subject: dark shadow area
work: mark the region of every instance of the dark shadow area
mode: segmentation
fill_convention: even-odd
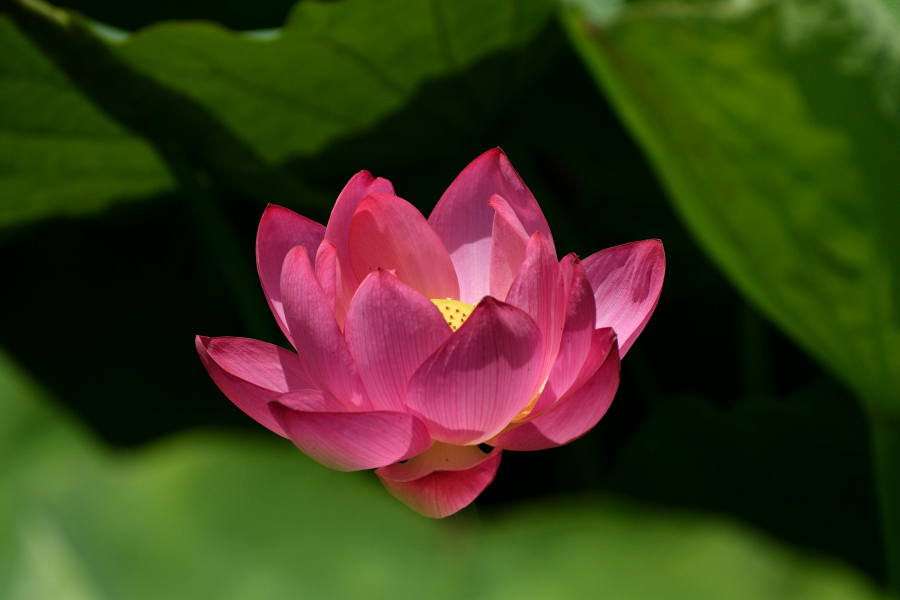
[[[238,30],[249,30],[275,28],[282,26],[295,0],[278,0],[262,2],[195,0],[159,0],[155,2],[123,2],[115,0],[67,0],[57,5],[80,11],[96,20],[124,30],[132,31],[162,20],[193,20],[198,19],[215,21],[227,27]]]

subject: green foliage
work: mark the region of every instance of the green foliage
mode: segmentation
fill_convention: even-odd
[[[782,328],[859,393],[874,413],[900,414],[900,235],[900,203],[898,102],[900,98],[900,32],[889,12],[876,0],[676,2],[639,0],[619,9],[598,1],[577,2],[588,18],[573,9],[567,18],[573,41],[654,164],[679,211],[700,242],[740,288]]]
[[[54,214],[73,215],[94,212],[117,200],[150,195],[166,190],[171,186],[169,175],[149,144],[128,132],[85,98],[53,64],[19,32],[7,16],[0,15],[0,226],[31,220]]]
[[[166,189],[169,177],[144,142],[122,130],[122,125],[151,144],[180,180],[185,161],[249,196],[284,204],[325,205],[315,192],[278,166],[285,161],[311,156],[339,140],[368,129],[406,105],[425,83],[462,72],[488,56],[524,45],[542,30],[552,13],[552,3],[507,0],[454,2],[414,0],[323,2],[300,2],[282,29],[243,35],[206,22],[165,23],[129,35],[94,24],[80,15],[26,0],[9,3],[10,16],[0,19],[0,43],[8,49],[0,63],[0,131],[21,141],[0,153],[0,173],[10,172],[8,200],[0,204],[0,224],[52,214],[87,212],[119,199]],[[498,111],[533,70],[527,56],[499,63],[473,81],[430,97],[420,108],[419,128],[472,131]],[[53,62],[41,56],[9,22],[10,18]],[[120,124],[98,113],[78,90]],[[16,93],[24,74],[29,94]],[[71,144],[58,141],[73,136]]]
[[[0,453],[0,594],[15,600],[122,598],[370,598],[596,598],[598,593],[615,598],[765,599],[871,599],[879,597],[853,574],[833,564],[795,555],[767,540],[728,523],[694,516],[654,514],[607,500],[590,499],[526,509],[479,525],[462,518],[439,523],[417,516],[384,493],[372,477],[331,472],[307,460],[287,442],[274,443],[233,436],[190,434],[116,457],[92,443],[50,405],[43,392],[3,357],[0,363],[0,420],[4,452]]]

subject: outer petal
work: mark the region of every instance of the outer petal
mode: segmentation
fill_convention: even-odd
[[[376,473],[388,491],[406,505],[425,516],[433,518],[443,518],[460,510],[472,502],[494,479],[500,460],[502,450],[496,449],[487,455],[475,446],[453,446],[436,442],[428,451],[411,459],[403,464],[396,464],[378,469]]]
[[[564,445],[582,436],[596,425],[609,408],[618,387],[620,363],[617,349],[613,336],[613,346],[602,364],[583,386],[573,392],[544,414],[504,432],[491,441],[494,446],[511,450],[540,450]]]
[[[308,376],[317,388],[335,397],[348,406],[363,408],[369,407],[359,375],[343,336],[331,311],[327,297],[316,279],[304,247],[295,247],[287,254],[282,272],[282,294],[286,319],[300,360]]]
[[[534,319],[540,329],[544,344],[541,372],[537,385],[541,386],[550,372],[557,355],[564,325],[566,307],[565,303],[564,286],[555,252],[549,240],[539,231],[531,236],[527,246],[525,259],[507,295],[506,302],[522,310]],[[540,390],[536,388],[535,393]]]
[[[597,313],[596,327],[612,327],[616,332],[620,341],[620,355],[624,356],[643,329],[655,309],[662,288],[665,270],[665,257],[662,244],[659,240],[646,240],[613,247],[596,253],[582,261],[594,291]]]
[[[494,211],[487,203],[494,193],[502,196],[513,209],[528,235],[540,231],[552,242],[552,237],[546,221],[535,199],[513,168],[506,156],[498,147],[481,155],[466,167],[447,189],[429,217],[429,221],[449,252],[456,269],[460,284],[460,300],[473,305],[490,292],[490,264]]]
[[[490,295],[500,300],[504,300],[525,258],[525,252],[529,237],[511,206],[501,197],[496,194],[490,198],[489,204],[495,211],[492,227],[490,265]]]
[[[459,298],[459,287],[454,267],[444,245],[418,210],[408,202],[390,194],[370,194],[358,207],[351,223],[349,245],[351,266],[357,279],[361,281],[371,272],[378,268],[395,269],[399,278],[429,298]]]
[[[351,295],[356,290],[358,283],[350,266],[348,242],[352,218],[360,202],[371,193],[384,193],[393,194],[394,190],[392,185],[387,179],[375,178],[367,171],[361,171],[351,178],[338,197],[329,219],[324,237],[335,246],[346,292]]]
[[[464,324],[437,350],[423,364],[412,377],[407,390],[407,407],[424,421],[435,440],[460,445],[478,444],[497,434],[530,401],[539,377],[543,355],[543,345],[538,327],[530,317],[518,309],[485,296]]]
[[[336,247],[330,241],[324,240],[317,250],[315,269],[317,278],[333,311],[339,327],[343,328],[345,322],[351,294],[347,290],[345,286]]]
[[[317,404],[305,397],[296,399],[289,394],[270,403],[270,408],[274,417],[297,447],[316,461],[332,469],[343,471],[351,471],[375,468],[405,460],[428,449],[432,442],[424,425],[416,418],[406,413],[385,411],[363,412],[310,412],[293,409],[290,405]]]
[[[565,321],[558,353],[542,393],[532,412],[537,415],[553,404],[567,392],[581,371],[592,345],[596,312],[593,292],[583,267],[574,254],[565,256],[559,267],[565,283],[567,301]]]
[[[196,335],[195,344],[201,360],[212,378],[225,395],[246,414],[275,433],[285,436],[285,432],[271,414],[267,406],[268,401],[290,390],[312,388],[297,356],[289,351],[267,343],[251,339],[222,337],[213,339]]]
[[[431,301],[387,271],[378,270],[367,277],[360,286],[352,301],[348,315],[345,333],[346,340],[357,365],[368,396],[376,409],[405,411],[405,399],[408,382],[416,370],[430,354],[449,338],[452,332],[438,309]]]
[[[615,332],[612,328],[597,328],[593,332],[590,348],[580,371],[570,386],[567,393],[563,398],[570,392],[573,392],[583,386],[603,364],[614,349],[618,352],[617,336]]]
[[[281,271],[285,257],[291,248],[302,245],[314,250],[319,246],[325,234],[325,227],[290,210],[276,205],[269,205],[263,215],[258,230],[256,242],[257,267],[264,293],[275,318],[286,337],[291,338],[284,316],[280,286]]]
[[[267,409],[271,412],[272,408],[275,404],[279,404],[291,410],[310,413],[313,412],[336,413],[350,413],[347,407],[338,400],[316,389],[311,389],[307,390],[297,390],[288,392],[273,399],[267,404]]]

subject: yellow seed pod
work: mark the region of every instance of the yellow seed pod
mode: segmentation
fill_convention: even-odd
[[[471,314],[474,308],[473,306],[457,300],[453,300],[449,299],[432,299],[432,302],[438,307],[451,329],[455,331],[464,323]]]

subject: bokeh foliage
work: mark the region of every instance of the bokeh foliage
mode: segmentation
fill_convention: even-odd
[[[881,597],[856,575],[825,561],[797,557],[766,539],[730,524],[697,516],[675,515],[607,502],[547,503],[515,511],[482,526],[463,517],[443,522],[424,519],[389,498],[372,478],[329,471],[299,455],[288,443],[200,433],[177,437],[141,451],[115,456],[95,444],[3,355],[0,370],[2,440],[0,506],[0,588],[8,599],[197,598],[421,598],[595,598],[599,589],[615,598],[778,599],[872,599]]]
[[[837,557],[881,580],[883,573],[865,417],[848,394],[740,300],[699,252],[694,237],[755,305],[873,405],[893,412],[894,363],[878,344],[894,344],[891,165],[896,163],[893,25],[879,5],[866,2],[669,3],[579,4],[565,13],[566,39],[553,2],[365,0],[234,5],[198,2],[122,5],[85,0],[77,5],[85,14],[134,33],[34,2],[6,2],[0,21],[0,246],[8,290],[0,341],[107,441],[139,447],[115,452],[63,412],[5,355],[0,368],[0,520],[0,592],[17,598],[373,596],[504,597],[729,598],[871,598],[878,592],[832,559],[808,558],[808,550]],[[328,473],[279,440],[215,430],[156,439],[184,427],[248,423],[206,380],[189,343],[192,333],[252,335],[278,343],[251,268],[253,232],[265,202],[282,203],[323,221],[339,187],[361,167],[392,179],[399,192],[426,212],[467,160],[500,143],[541,202],[560,248],[582,254],[634,239],[662,237],[670,270],[660,308],[624,365],[620,396],[596,432],[560,450],[506,455],[497,481],[480,500],[482,523],[424,521],[384,494],[372,476]],[[571,40],[633,134],[623,130],[570,47]],[[791,550],[732,520],[751,524],[806,550]],[[657,174],[691,234],[669,210]],[[203,15],[219,22],[155,22]],[[728,516],[673,512],[672,506]]]
[[[890,7],[875,0],[787,0],[779,2],[660,2],[641,0],[619,10],[601,1],[586,2],[588,20],[576,15],[569,20],[573,41],[656,166],[677,207],[702,244],[751,300],[810,352],[853,388],[869,410],[889,573],[894,590],[900,592],[900,238],[895,233],[900,220],[900,185],[895,175],[900,154],[900,25]],[[600,30],[590,23],[605,17],[614,23]]]

